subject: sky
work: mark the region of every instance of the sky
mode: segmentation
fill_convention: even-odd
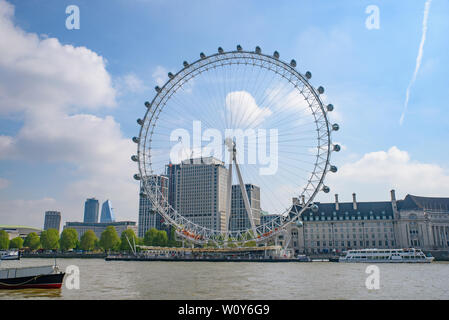
[[[327,176],[326,183],[331,189],[329,194],[320,193],[315,200],[324,202],[333,201],[335,192],[341,201],[351,201],[354,191],[359,201],[389,201],[389,191],[394,188],[399,199],[408,194],[449,197],[449,109],[447,105],[449,62],[449,44],[446,33],[449,28],[449,2],[441,0],[425,1],[254,1],[170,1],[154,0],[72,1],[0,0],[0,224],[19,224],[43,228],[45,210],[61,210],[63,221],[82,221],[85,198],[96,197],[101,202],[110,199],[117,219],[137,221],[139,185],[132,177],[139,169],[129,158],[137,149],[131,138],[139,134],[136,120],[145,114],[144,102],[155,96],[154,87],[168,81],[167,71],[176,72],[182,68],[182,62],[198,60],[200,51],[212,55],[219,46],[234,51],[237,44],[250,51],[259,45],[266,54],[277,50],[285,61],[296,60],[299,72],[312,71],[311,85],[326,87],[326,100],[334,105],[335,111],[330,117],[342,128],[331,137],[342,146],[341,152],[332,154],[331,162],[339,168],[338,172]],[[71,5],[79,6],[80,28],[68,30],[66,8]],[[379,28],[367,28],[368,6],[378,7]]]

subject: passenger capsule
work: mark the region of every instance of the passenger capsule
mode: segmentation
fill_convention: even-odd
[[[299,220],[299,218],[296,222],[296,226],[298,227],[302,227],[303,225],[302,221]]]
[[[322,192],[329,193],[330,192],[330,188],[327,186],[323,186],[322,190],[324,191]]]
[[[206,58],[206,56],[202,51],[200,54],[200,58],[202,59]]]
[[[331,165],[329,170],[334,173],[337,172],[337,167],[333,165]]]
[[[310,71],[308,71],[305,73],[305,77],[308,79],[311,79],[312,75]]]
[[[261,48],[258,46],[256,46],[255,51],[257,54],[261,54]]]
[[[273,53],[273,57],[276,59],[279,59],[280,55],[279,55],[278,51],[276,51]]]
[[[325,90],[324,91],[324,87],[320,86],[318,89],[318,93],[321,94],[323,94]]]
[[[174,77],[174,75],[170,72],[168,72],[168,77],[171,79],[175,78]]]
[[[134,176],[133,176],[135,180],[141,180],[141,178],[139,174],[134,174]]]
[[[237,49],[238,51],[242,51],[242,47],[239,45],[237,45]]]
[[[186,69],[189,65],[187,61],[184,61],[183,64],[183,65]]]
[[[333,112],[334,106],[332,104],[328,104],[327,107],[327,111],[331,112],[332,110]]]
[[[290,66],[294,68],[297,66],[295,65],[297,65],[295,60],[293,58],[290,63]]]
[[[132,140],[134,143],[139,143],[140,139],[137,137],[133,137]]]
[[[318,205],[314,204],[311,206],[311,210],[314,212],[318,212],[319,208]]]
[[[150,108],[150,104],[147,100],[144,104],[147,108]]]
[[[138,157],[136,155],[132,155],[131,158],[132,161],[137,162],[138,162]]]
[[[158,92],[158,94],[161,90],[162,89],[158,86],[155,87],[156,92]]]
[[[332,126],[332,130],[334,131],[338,131],[339,129],[339,125],[336,123],[335,122]]]
[[[337,144],[333,146],[333,150],[337,152],[339,152],[341,149],[340,145]]]
[[[221,48],[223,47],[219,47],[218,49],[218,53],[223,54],[224,52],[225,51]]]
[[[139,118],[138,120],[137,118],[137,122],[139,125],[143,125],[143,120]]]

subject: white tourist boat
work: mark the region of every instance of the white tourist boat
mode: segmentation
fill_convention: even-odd
[[[339,258],[339,262],[347,262],[370,263],[429,263],[433,261],[434,257],[430,256],[426,256],[420,249],[410,248],[406,249],[366,249],[348,250],[345,256]]]
[[[15,250],[6,250],[4,251],[0,251],[0,260],[20,260],[20,255],[19,251]]]

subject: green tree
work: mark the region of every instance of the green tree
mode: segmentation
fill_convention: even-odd
[[[91,251],[98,247],[98,239],[94,232],[91,230],[87,230],[82,236],[80,240],[80,248],[85,251]]]
[[[73,249],[77,246],[78,240],[78,234],[76,230],[72,228],[67,228],[62,231],[59,242],[60,246],[61,249],[65,251],[68,250]]]
[[[176,237],[175,228],[171,227],[170,230],[170,234],[168,244],[168,246],[173,247],[179,247],[181,246],[181,242],[179,241],[177,241]]]
[[[164,247],[168,245],[168,238],[167,234],[165,230],[159,230],[156,235],[155,241],[155,245],[157,246]]]
[[[35,250],[39,249],[41,245],[40,240],[40,238],[37,233],[33,232],[30,232],[25,239],[24,243],[24,247],[27,247],[31,249],[31,250]]]
[[[137,243],[135,244],[140,245],[144,245],[144,239],[139,237],[137,239]]]
[[[112,250],[117,250],[120,246],[120,239],[117,233],[115,228],[112,226],[108,226],[102,233],[100,239],[100,247],[104,249],[105,251]]]
[[[134,246],[134,244],[138,244],[137,238],[133,230],[131,229],[125,229],[121,234],[121,243],[120,250],[132,251],[134,247],[130,247],[128,240],[131,244],[131,246]]]
[[[246,247],[256,247],[257,245],[257,244],[255,240],[252,240],[247,242],[243,245]]]
[[[0,230],[0,249],[1,249],[5,250],[9,248],[9,244],[10,240],[9,239],[9,235],[6,231],[2,230]]]
[[[49,230],[42,231],[40,239],[41,241],[42,248],[46,250],[51,250],[58,249],[59,247],[59,234],[57,230],[55,229],[47,229]]]
[[[14,238],[10,241],[9,246],[10,249],[21,249],[23,247],[24,241],[22,238],[18,237]]]
[[[147,246],[151,246],[156,245],[155,242],[155,241],[158,231],[156,228],[151,228],[145,233],[144,240],[144,244]]]

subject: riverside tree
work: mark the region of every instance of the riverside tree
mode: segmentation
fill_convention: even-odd
[[[100,239],[100,247],[104,249],[106,251],[119,249],[120,245],[120,239],[118,235],[114,226],[108,226],[102,233]]]
[[[59,234],[57,230],[55,229],[50,229],[42,231],[40,239],[41,243],[43,249],[48,250],[54,250],[59,248]]]
[[[64,251],[68,250],[73,249],[78,245],[78,234],[76,230],[72,228],[67,228],[62,231],[61,236],[59,241],[60,247]]]
[[[24,246],[30,248],[31,250],[35,250],[39,249],[41,245],[40,240],[40,238],[37,233],[33,232],[30,232],[25,239],[24,244]]]
[[[21,249],[23,247],[24,241],[22,238],[18,237],[14,238],[10,241],[9,246],[10,249]]]
[[[150,228],[146,233],[144,239],[144,244],[148,246],[167,246],[168,244],[168,237],[166,231],[162,230],[158,230],[155,228]]]
[[[125,229],[121,234],[121,243],[120,250],[131,251],[133,250],[133,247],[129,247],[131,242],[131,246],[135,246],[134,245],[134,244],[138,244],[138,241],[136,236],[133,230],[131,229]],[[129,241],[129,243],[128,243],[128,239]]]
[[[6,231],[2,230],[0,230],[0,249],[1,249],[5,250],[9,248],[9,244],[10,240],[9,239],[9,235]]]
[[[155,242],[157,243],[155,245],[159,246],[164,247],[168,245],[168,237],[166,231],[162,230],[159,230],[156,236]]]
[[[156,237],[158,230],[155,228],[151,228],[145,233],[144,238],[144,244],[147,246],[153,246],[154,244],[154,240]]]
[[[94,232],[91,230],[87,230],[82,236],[80,240],[80,248],[85,251],[90,251],[94,250],[99,240],[98,239]]]

